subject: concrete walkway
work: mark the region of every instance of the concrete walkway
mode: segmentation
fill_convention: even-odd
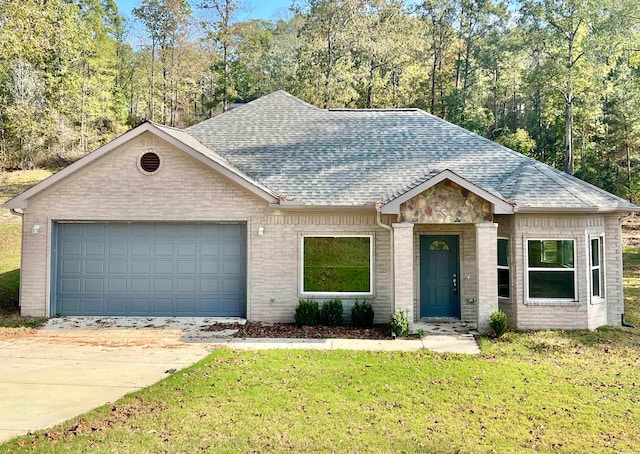
[[[206,340],[211,345],[219,345],[234,349],[254,350],[277,349],[336,350],[342,349],[349,350],[382,351],[415,351],[426,349],[433,351],[446,353],[479,354],[480,350],[474,337],[470,334],[463,335],[431,335],[418,339],[375,340],[365,339],[294,339],[254,338],[250,339],[236,338],[213,340]]]

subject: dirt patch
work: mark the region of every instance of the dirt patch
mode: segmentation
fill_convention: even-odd
[[[15,339],[25,337],[32,336],[38,331],[33,328],[27,328],[23,327],[19,328],[10,328],[0,327],[0,340],[9,339]]]
[[[238,338],[312,338],[319,339],[332,338],[355,339],[391,339],[391,332],[388,324],[383,324],[375,325],[371,328],[360,328],[351,326],[329,327],[325,326],[307,327],[298,327],[296,324],[276,323],[248,322],[244,325],[230,324],[216,324],[205,327],[201,330],[206,332],[221,331],[230,329],[239,330],[232,336]]]

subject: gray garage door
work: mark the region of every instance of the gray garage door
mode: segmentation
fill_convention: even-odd
[[[62,315],[199,316],[246,316],[246,226],[241,224],[146,224],[108,223],[58,223],[56,230],[54,301],[53,312]]]

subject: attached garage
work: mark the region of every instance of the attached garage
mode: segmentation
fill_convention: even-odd
[[[54,224],[52,267],[53,273],[52,303],[51,314],[66,315],[121,316],[246,316],[246,224],[206,223],[193,224],[173,223],[114,223],[80,222],[68,223],[59,222]]]

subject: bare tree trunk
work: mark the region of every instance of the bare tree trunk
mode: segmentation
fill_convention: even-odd
[[[573,93],[568,93],[566,97],[565,110],[565,155],[565,172],[571,175],[574,175],[574,162],[573,129]]]

